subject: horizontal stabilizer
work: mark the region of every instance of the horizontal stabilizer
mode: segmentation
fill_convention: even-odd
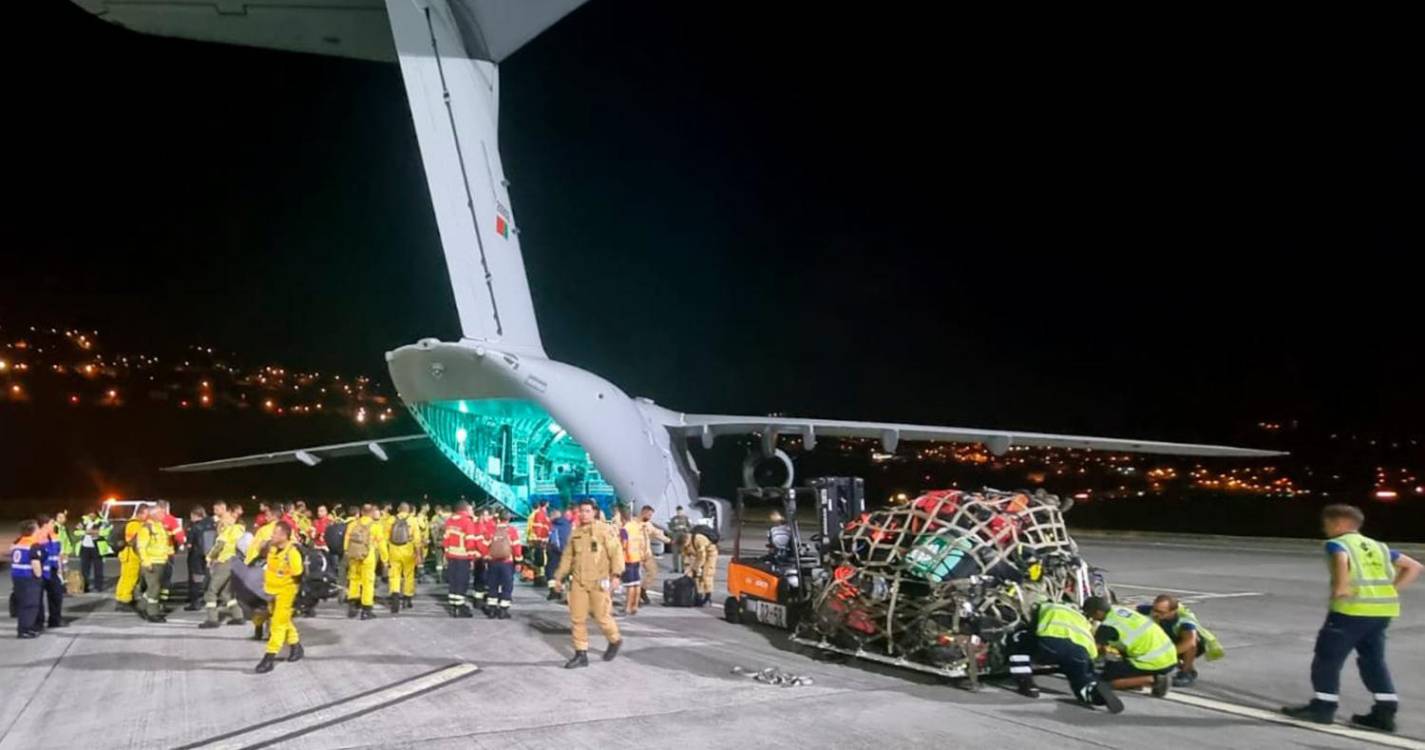
[[[776,417],[759,417],[687,414],[678,423],[669,425],[670,430],[689,438],[701,437],[707,445],[715,436],[772,432],[784,435],[800,435],[813,441],[819,436],[872,438],[880,440],[886,450],[893,451],[899,440],[945,442],[982,443],[995,455],[1003,455],[1011,446],[1050,447],[1152,454],[1212,457],[1268,457],[1286,455],[1282,452],[1237,447],[1124,439],[905,424]]]
[[[429,444],[429,436],[422,434],[397,437],[267,453],[181,465],[163,468],[164,472],[188,472],[211,471],[288,463],[302,463],[309,466],[314,466],[327,458],[341,458],[357,456],[371,456],[383,461],[387,460],[389,451],[417,448]]]

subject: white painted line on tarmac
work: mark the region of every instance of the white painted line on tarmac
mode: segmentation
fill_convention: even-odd
[[[469,663],[459,663],[401,682],[310,710],[196,743],[184,746],[185,750],[237,750],[269,746],[360,715],[387,707],[395,703],[438,688],[478,672],[478,667]]]
[[[1385,747],[1400,748],[1407,750],[1425,750],[1425,743],[1412,738],[1357,729],[1337,724],[1319,724],[1295,719],[1273,711],[1171,691],[1164,699],[1179,703],[1284,725],[1348,738]]]
[[[1190,603],[1194,601],[1201,601],[1219,599],[1266,596],[1266,593],[1256,592],[1239,592],[1235,593],[1211,594],[1197,594],[1184,597],[1183,601]]]

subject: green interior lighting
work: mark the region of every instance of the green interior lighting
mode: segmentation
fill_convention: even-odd
[[[548,500],[555,505],[589,497],[608,510],[616,496],[585,450],[538,403],[516,399],[487,399],[414,403],[409,409],[447,458],[490,497],[521,518],[527,515],[538,500]]]

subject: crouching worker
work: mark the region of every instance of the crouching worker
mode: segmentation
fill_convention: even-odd
[[[1210,662],[1222,658],[1226,653],[1217,638],[1200,624],[1195,614],[1186,605],[1181,605],[1175,597],[1164,594],[1156,597],[1153,603],[1138,606],[1139,613],[1148,616],[1159,625],[1175,644],[1179,662],[1178,671],[1171,682],[1174,687],[1188,687],[1194,684],[1197,678],[1196,661],[1201,656]]]
[[[273,597],[270,607],[270,636],[267,643],[266,652],[256,668],[257,673],[271,672],[277,655],[284,643],[289,646],[287,661],[292,662],[302,659],[304,654],[293,619],[294,604],[304,570],[302,554],[299,548],[291,542],[292,528],[287,522],[278,522],[273,532],[272,541],[268,549],[264,574],[264,590]]]
[[[1099,653],[1090,622],[1075,608],[1063,603],[1043,602],[1035,608],[1033,624],[1012,634],[1009,643],[1010,672],[1016,680],[1019,692],[1028,697],[1039,697],[1039,687],[1034,683],[1032,662],[1036,661],[1043,665],[1052,665],[1068,679],[1073,694],[1081,704],[1088,706],[1103,705],[1113,714],[1122,713],[1124,706],[1107,681],[1097,679],[1092,668]]]
[[[1135,689],[1149,687],[1156,698],[1167,695],[1170,684],[1169,674],[1176,668],[1178,663],[1176,646],[1153,620],[1135,610],[1111,605],[1102,597],[1092,597],[1085,601],[1083,609],[1088,618],[1099,624],[1094,636],[1099,647],[1112,647],[1122,658],[1106,663],[1102,676],[1116,690]]]

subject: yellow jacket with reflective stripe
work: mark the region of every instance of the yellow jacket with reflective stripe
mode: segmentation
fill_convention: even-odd
[[[245,529],[241,524],[232,523],[222,526],[219,530],[214,548],[209,555],[209,559],[215,563],[222,563],[230,561],[237,553],[237,542],[245,534]]]
[[[279,548],[274,544],[269,547],[263,576],[265,593],[276,595],[287,593],[295,593],[299,587],[299,581],[297,577],[302,575],[304,571],[302,555],[297,545],[289,541],[285,548]]]
[[[1086,617],[1077,609],[1066,604],[1046,602],[1039,605],[1036,633],[1037,637],[1046,637],[1067,639],[1085,649],[1091,661],[1099,656],[1097,646],[1094,638],[1092,626]]]
[[[1331,540],[1346,548],[1348,557],[1350,595],[1345,598],[1333,598],[1330,604],[1330,610],[1344,615],[1371,617],[1398,617],[1400,612],[1398,593],[1394,585],[1394,567],[1390,559],[1390,550],[1386,545],[1354,532],[1335,537]]]
[[[261,553],[262,545],[271,539],[277,523],[277,520],[272,520],[258,528],[249,544],[247,552],[245,556],[245,563],[250,566],[254,564],[259,558]]]
[[[136,538],[136,542],[140,563],[145,566],[166,564],[173,551],[169,535],[160,522],[155,521],[147,521],[140,526]]]
[[[1177,663],[1176,647],[1165,631],[1150,618],[1131,609],[1114,605],[1105,617],[1102,624],[1114,628],[1118,633],[1118,640],[1113,644],[1133,666],[1146,671],[1153,671],[1170,667]]]

